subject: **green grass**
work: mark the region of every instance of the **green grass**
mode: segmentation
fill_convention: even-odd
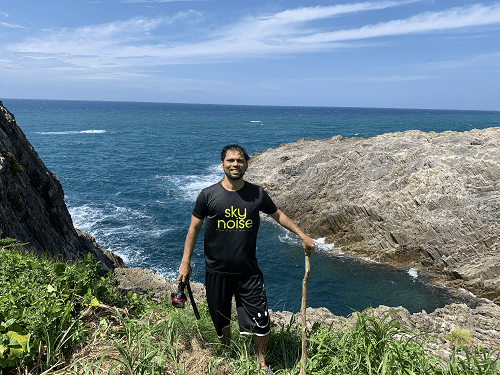
[[[142,296],[132,293],[122,297],[116,290],[117,282],[111,273],[104,277],[98,276],[99,266],[91,256],[74,263],[67,263],[44,256],[35,256],[24,251],[22,245],[13,240],[0,240],[0,374],[184,374],[258,374],[254,348],[251,337],[238,335],[237,322],[233,319],[233,338],[228,349],[219,343],[211,321],[205,301],[199,304],[201,319],[196,321],[191,308],[173,309],[168,298],[153,302],[150,295]],[[500,374],[500,353],[477,348],[464,347],[457,339],[455,353],[446,361],[435,358],[426,349],[427,337],[415,334],[397,319],[394,311],[379,319],[367,310],[357,313],[354,320],[340,329],[326,328],[315,325],[308,333],[308,353],[307,374],[386,374],[473,375]],[[301,330],[294,323],[274,328],[270,335],[267,361],[277,374],[298,374],[300,370]],[[463,338],[464,334],[455,332],[455,336]]]
[[[460,329],[454,329],[450,334],[446,335],[445,334],[445,338],[453,343],[454,345],[459,346],[467,345],[471,343],[471,337],[470,333],[466,330]]]

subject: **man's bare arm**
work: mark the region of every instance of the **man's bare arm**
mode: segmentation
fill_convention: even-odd
[[[187,233],[184,247],[184,251],[183,255],[179,269],[179,276],[177,281],[181,281],[185,283],[190,278],[192,274],[191,261],[191,257],[200,231],[203,223],[203,219],[199,219],[192,215],[191,220],[190,226]]]
[[[315,244],[313,239],[308,236],[289,218],[279,209],[274,214],[270,215],[275,221],[288,230],[298,235],[302,242],[305,254],[309,256],[313,253]]]

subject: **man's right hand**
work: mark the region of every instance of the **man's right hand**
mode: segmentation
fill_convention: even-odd
[[[182,262],[179,268],[179,276],[177,280],[179,282],[181,282],[186,283],[189,278],[190,278],[192,274],[192,270],[191,266],[189,262]]]
[[[184,248],[183,255],[179,269],[179,276],[177,281],[185,283],[192,276],[192,271],[190,263],[192,254],[200,231],[203,223],[203,219],[199,219],[192,215],[191,218],[191,222],[186,238]]]

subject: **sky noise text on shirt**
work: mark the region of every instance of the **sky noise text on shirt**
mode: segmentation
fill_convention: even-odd
[[[247,230],[252,229],[253,221],[250,219],[246,220],[247,214],[247,209],[234,208],[234,205],[229,208],[225,209],[224,214],[225,212],[225,219],[219,219],[217,227],[218,230],[237,229],[242,229]]]

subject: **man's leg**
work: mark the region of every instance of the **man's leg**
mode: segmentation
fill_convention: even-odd
[[[268,334],[264,336],[253,335],[253,340],[256,347],[256,353],[257,359],[262,369],[266,367],[266,361],[265,359],[267,351],[268,346],[269,334]]]
[[[207,304],[216,331],[221,343],[228,345],[230,340],[231,334],[230,328],[231,308],[232,295],[231,288],[231,276],[214,274],[206,272],[205,278]]]
[[[268,310],[263,277],[262,273],[256,275],[244,276],[240,277],[239,287],[236,296],[236,308],[238,316],[238,321],[240,329],[240,333],[253,335],[253,340],[256,347],[256,356],[261,368],[266,367],[265,357],[267,352],[270,328],[270,319]]]
[[[223,336],[219,337],[220,342],[225,346],[228,347],[230,342],[231,336],[231,328],[229,325],[228,327],[224,327],[222,330],[222,335]]]

